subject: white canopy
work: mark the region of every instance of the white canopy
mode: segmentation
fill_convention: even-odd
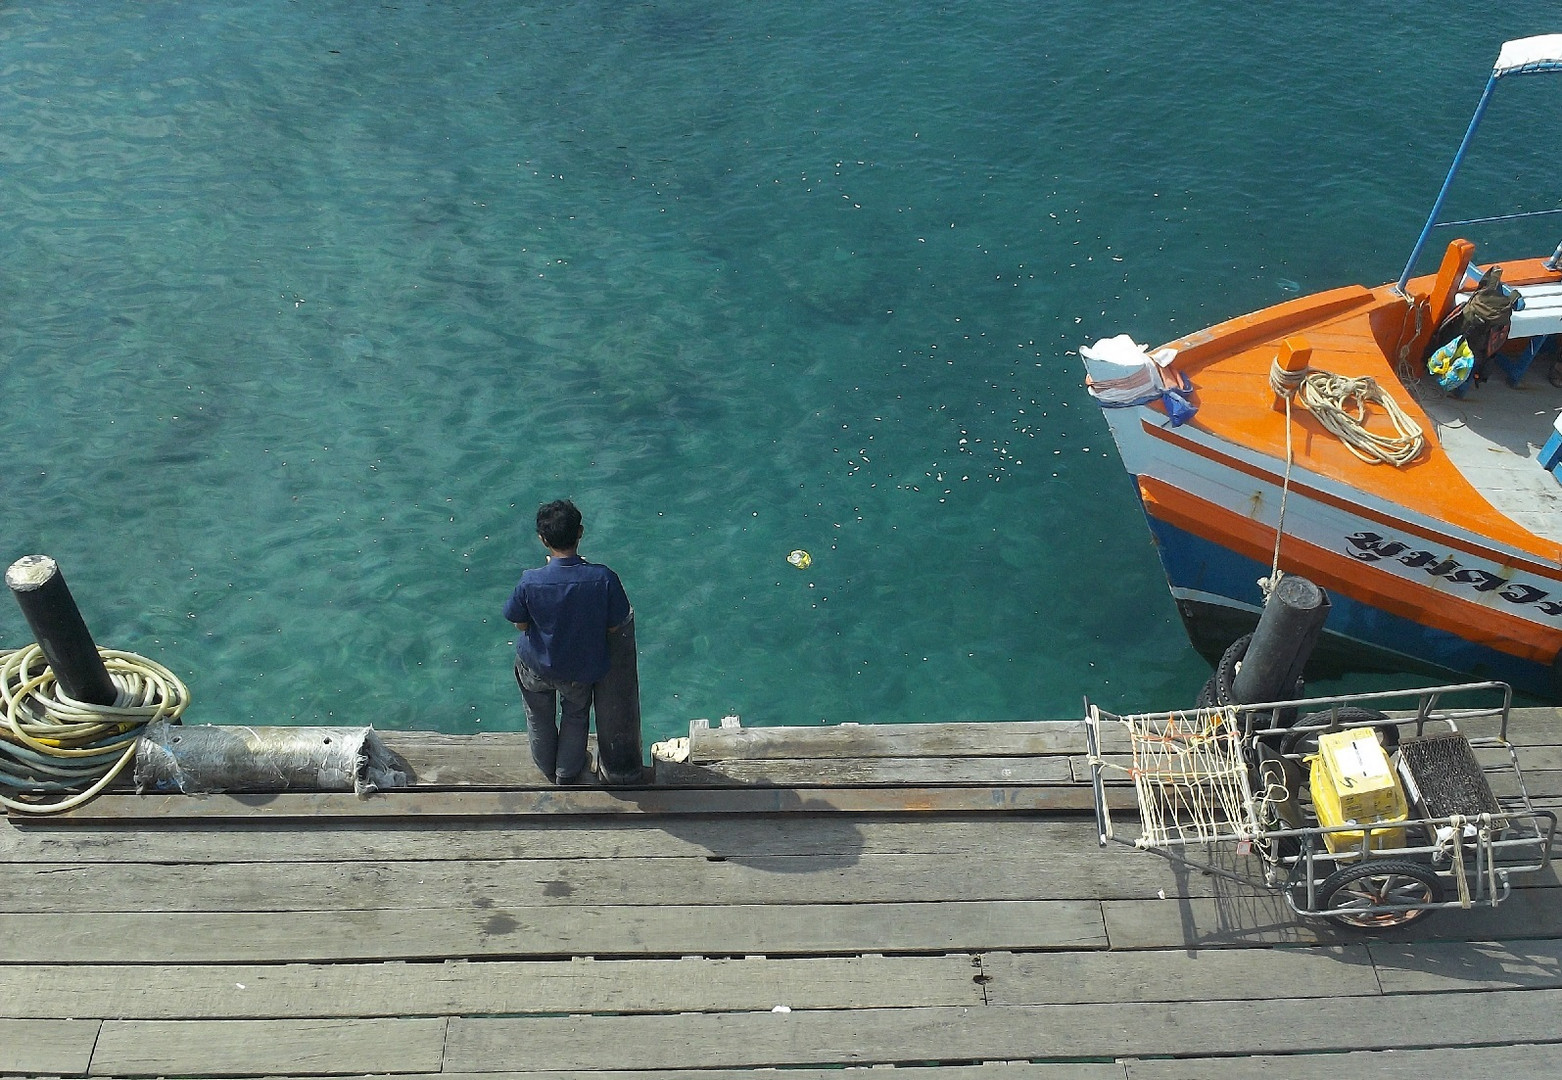
[[[1536,65],[1562,68],[1562,34],[1551,34],[1507,41],[1502,47],[1493,72],[1494,77],[1500,77]]]

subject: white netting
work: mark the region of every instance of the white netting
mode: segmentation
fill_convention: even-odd
[[[1236,709],[1225,707],[1116,718],[1127,731],[1132,750],[1131,761],[1125,770],[1135,787],[1142,820],[1141,846],[1165,847],[1224,840],[1251,840],[1261,831],[1254,815],[1251,786]],[[1104,768],[1123,770],[1122,764],[1103,763]]]

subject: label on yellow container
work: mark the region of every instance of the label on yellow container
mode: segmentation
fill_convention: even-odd
[[[1386,752],[1371,727],[1324,734],[1319,739],[1319,752],[1310,769],[1310,783],[1314,806],[1320,825],[1332,827],[1347,824],[1404,824],[1409,814],[1403,790]],[[1370,832],[1370,848],[1404,847],[1405,833],[1402,827],[1325,834],[1325,844],[1332,853],[1361,847],[1363,832]]]
[[[1366,820],[1392,813],[1404,805],[1403,794],[1391,763],[1372,728],[1357,728],[1324,734],[1319,739],[1319,757],[1338,798],[1344,819]]]

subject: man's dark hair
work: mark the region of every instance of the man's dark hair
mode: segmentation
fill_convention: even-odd
[[[582,515],[570,500],[557,500],[541,505],[537,511],[536,522],[538,535],[549,548],[556,550],[567,550],[577,546],[583,534]]]

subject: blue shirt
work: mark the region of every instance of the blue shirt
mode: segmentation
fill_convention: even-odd
[[[618,577],[610,568],[572,556],[552,559],[544,566],[525,571],[502,612],[509,622],[529,624],[516,641],[517,657],[528,667],[547,678],[594,684],[608,673],[607,629],[622,625],[629,617],[631,607]]]

